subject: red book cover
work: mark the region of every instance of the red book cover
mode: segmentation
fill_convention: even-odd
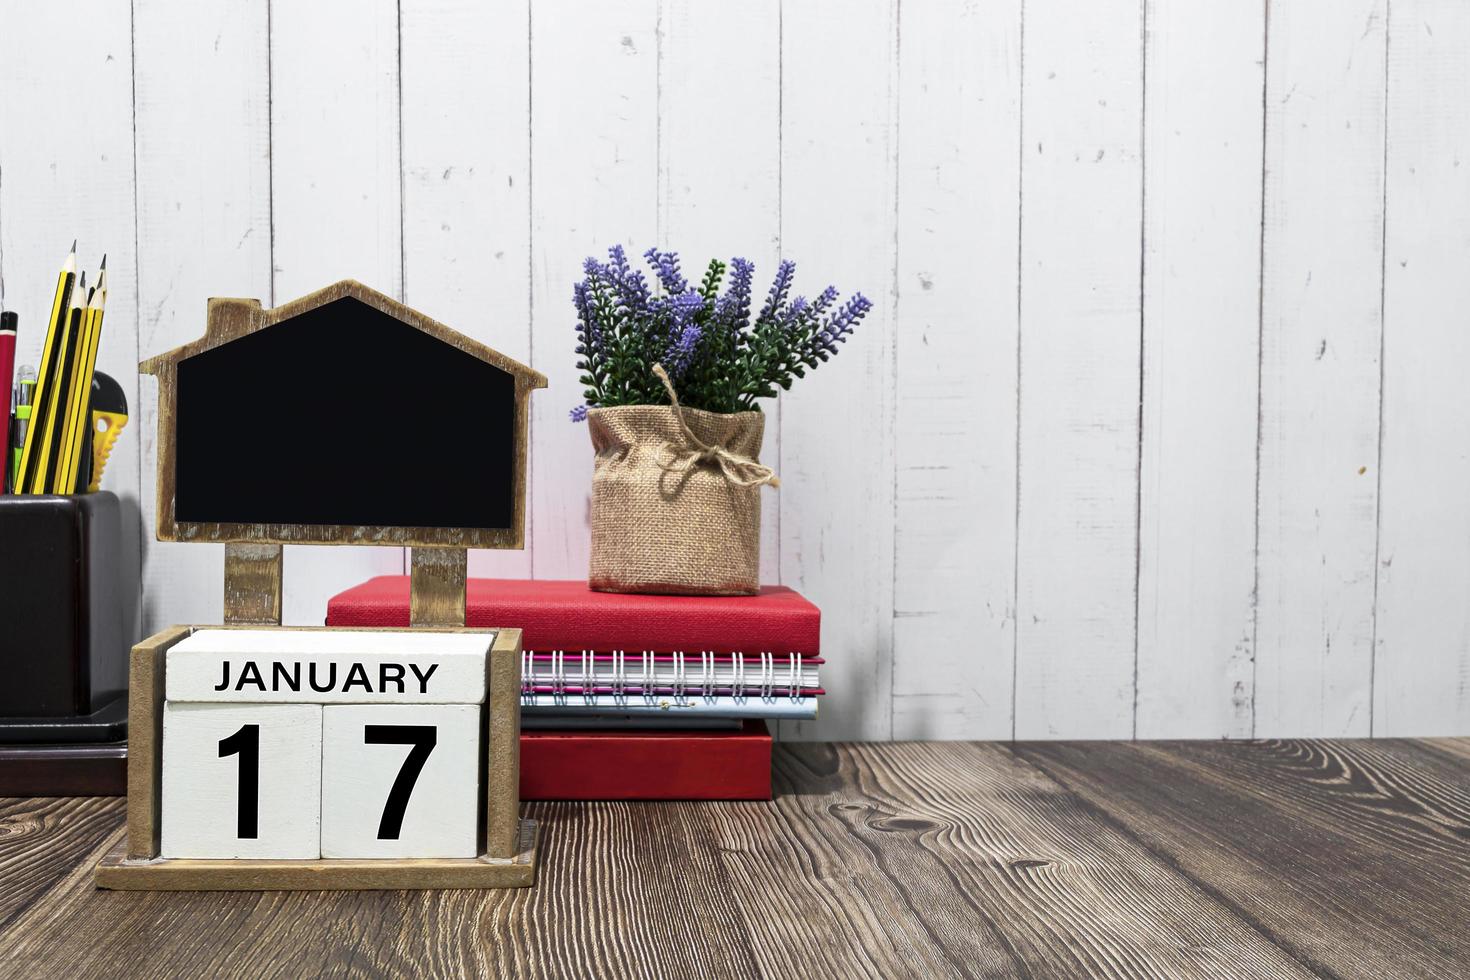
[[[771,765],[772,739],[763,720],[748,720],[740,731],[525,731],[521,732],[520,791],[521,800],[771,800]]]
[[[801,654],[810,657],[819,654],[820,611],[789,587],[766,586],[755,596],[707,597],[617,594],[592,591],[582,581],[470,579],[467,584],[467,625],[478,627],[517,627],[523,631],[522,648],[532,651],[629,651],[684,652]],[[408,627],[409,623],[409,577],[381,576],[338,594],[329,601],[326,626]]]

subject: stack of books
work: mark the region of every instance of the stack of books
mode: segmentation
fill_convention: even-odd
[[[617,594],[590,591],[585,582],[470,579],[467,589],[467,626],[515,626],[523,629],[521,794],[524,799],[769,799],[771,739],[767,719],[814,719],[820,695],[819,610],[789,588],[770,586],[749,597],[701,597]],[[328,626],[408,626],[410,582],[406,576],[383,576],[343,592],[329,601]]]

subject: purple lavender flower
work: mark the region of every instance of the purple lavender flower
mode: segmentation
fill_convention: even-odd
[[[811,304],[802,296],[797,296],[786,308],[777,315],[777,322],[784,331],[790,332],[796,329],[806,321],[811,315]]]
[[[689,288],[687,282],[681,274],[677,252],[661,252],[655,247],[651,247],[643,255],[654,270],[664,291],[671,296],[683,293]]]
[[[624,247],[620,244],[615,244],[608,249],[609,261],[608,270],[616,277],[626,277],[631,270]]]
[[[677,325],[681,326],[693,318],[704,306],[704,298],[695,290],[689,289],[668,298],[668,305]]]
[[[619,304],[627,316],[636,316],[647,310],[650,300],[650,291],[643,272],[631,269],[622,245],[614,245],[609,250],[610,263],[604,269],[616,292]]]
[[[699,344],[703,337],[703,329],[699,324],[691,323],[684,327],[677,338],[669,347],[663,360],[671,379],[677,381],[682,378],[696,354]]]
[[[746,259],[737,257],[732,259],[731,266],[732,271],[730,284],[726,292],[717,302],[715,308],[715,319],[723,324],[732,335],[737,335],[748,323],[752,293],[752,282],[755,264]]]
[[[860,293],[855,293],[843,306],[826,321],[816,338],[816,346],[830,355],[836,353],[838,343],[844,343],[855,327],[872,308],[872,303]]]
[[[596,314],[588,279],[574,285],[573,290],[574,304],[578,314],[577,332],[579,341],[576,352],[580,355],[593,355],[602,353],[605,347],[603,332],[600,319]]]
[[[774,318],[777,313],[785,302],[791,286],[796,266],[792,260],[782,260],[779,265],[766,301],[758,318],[758,322],[766,322]]]
[[[667,304],[671,315],[670,342],[664,357],[665,365],[671,377],[676,380],[683,376],[696,354],[704,335],[703,327],[696,321],[696,317],[704,308],[704,298],[696,291],[691,289],[668,298]]]
[[[791,295],[796,263],[781,261],[758,314],[752,316],[754,264],[744,258],[712,262],[696,288],[682,274],[678,253],[652,248],[643,253],[648,271],[634,270],[622,245],[609,247],[606,262],[589,257],[583,265],[585,277],[571,292],[577,315],[576,365],[585,403],[569,411],[572,421],[587,421],[589,407],[659,403],[665,398],[661,385],[648,369],[650,361],[661,361],[678,386],[681,402],[691,407],[727,412],[755,409],[758,399],[771,397],[834,355],[873,306],[859,293],[842,303],[835,287],[824,288],[814,299]],[[730,274],[723,294],[718,291],[725,272]]]
[[[835,286],[829,285],[811,305],[811,313],[815,316],[820,317],[826,310],[839,296],[839,292]]]

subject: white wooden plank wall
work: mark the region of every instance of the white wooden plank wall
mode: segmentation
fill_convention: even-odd
[[[35,364],[56,266],[74,236],[89,267],[107,250],[111,290],[101,361],[136,401],[105,481],[125,499],[129,574],[141,584],[137,631],[220,618],[221,548],[153,543],[154,383],[134,380],[134,362],[200,335],[207,295],[284,300],[346,275],[364,280],[546,372],[553,387],[534,396],[529,551],[473,555],[474,574],[575,578],[585,572],[590,455],[585,428],[565,420],[576,403],[570,290],[584,257],[612,245],[677,247],[691,276],[712,256],[753,258],[762,292],[779,257],[797,259],[799,292],[862,289],[876,308],[845,351],[770,411],[765,454],[785,483],[764,497],[763,574],[801,589],[823,606],[828,698],[818,723],[785,726],[783,737],[1203,737],[1470,734],[1470,349],[1469,14],[1454,0],[1377,0],[1172,4],[1152,0],[859,3],[771,0],[722,9],[670,0],[480,4],[459,0],[294,3],[64,0],[0,6],[0,281],[6,306],[22,312],[19,362]],[[319,623],[328,595],[369,575],[403,570],[401,549],[289,549],[286,619]]]
[[[1137,737],[1249,737],[1252,727],[1255,549],[1255,501],[1262,161],[1265,5],[1213,0],[1198,5],[1151,1],[1146,8],[1144,143],[1143,413],[1140,497],[1137,676],[1135,727]]]
[[[1135,683],[1141,287],[1140,276],[1143,88],[1142,9],[1136,0],[1107,0],[1081,5],[1061,0],[1036,0],[1024,6],[1021,134],[1020,319],[1016,676],[1013,731],[1016,738],[1082,737],[1121,738],[1132,735]]]
[[[1470,731],[1470,510],[1464,490],[1470,483],[1470,242],[1470,114],[1465,105],[1470,82],[1470,8],[1453,0],[1393,0],[1389,29],[1382,443],[1373,731],[1382,735],[1463,734]]]
[[[1266,151],[1263,252],[1255,709],[1254,734],[1270,738],[1306,731],[1339,737],[1370,734],[1379,422],[1379,355],[1381,339],[1386,0],[1311,0],[1275,5],[1270,12],[1266,65]]]
[[[893,724],[895,738],[1010,738],[1015,644],[1015,570],[1018,248],[1020,196],[1021,1],[952,9],[941,5],[908,3],[901,7],[897,272],[896,525],[905,529],[895,536]]]
[[[781,237],[783,254],[797,259],[800,291],[814,296],[830,281],[846,294],[861,289],[875,305],[860,330],[835,359],[796,384],[785,397],[780,461],[781,578],[824,609],[822,648],[833,652],[821,676],[828,693],[819,722],[783,723],[783,735],[879,739],[892,735],[892,617],[894,590],[895,300],[897,109],[897,4],[891,0],[859,0],[842,6],[843,37],[834,38],[833,8],[816,0],[785,3],[782,16]]]

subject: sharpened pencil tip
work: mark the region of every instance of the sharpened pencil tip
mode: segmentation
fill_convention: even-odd
[[[101,260],[100,267],[101,271],[106,269],[107,256],[105,252]]]

